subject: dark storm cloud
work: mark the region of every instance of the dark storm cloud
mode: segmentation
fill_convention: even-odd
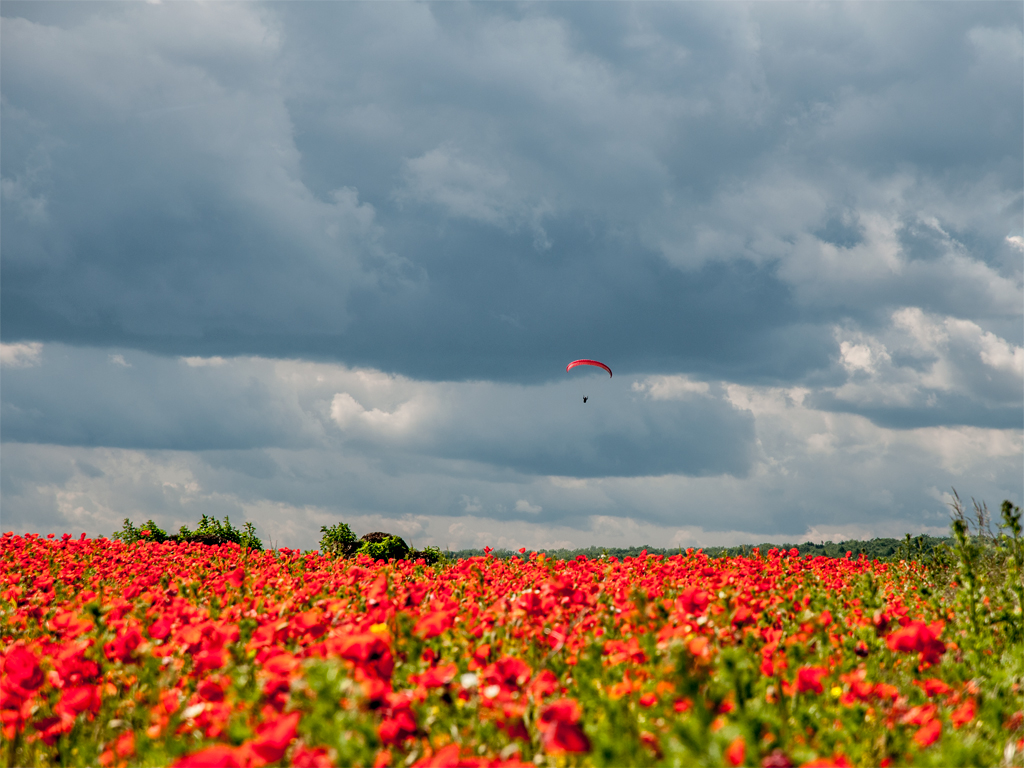
[[[752,461],[753,419],[716,395],[681,401],[658,401],[636,396],[625,380],[524,387],[480,382],[438,384],[390,383],[375,386],[362,384],[366,373],[333,371],[334,383],[303,369],[303,364],[262,360],[175,360],[139,352],[118,353],[48,344],[33,365],[5,367],[1,409],[4,441],[150,450],[219,451],[223,461],[241,461],[226,468],[255,478],[274,476],[275,465],[250,449],[326,449],[357,452],[389,471],[407,472],[435,460],[464,460],[526,475],[605,476],[746,474]],[[380,389],[403,389],[401,396],[381,400]],[[591,406],[585,408],[580,391],[591,385]],[[79,466],[77,470],[91,477],[97,469]]]
[[[315,546],[320,525],[343,519],[446,546],[748,543],[774,534],[845,537],[943,531],[949,485],[985,499],[1020,498],[1023,371],[1024,7],[1019,3],[33,3],[3,0],[0,47],[0,267],[2,511],[5,529],[110,532],[139,510],[171,529],[204,513],[252,521],[279,544]],[[616,376],[581,385],[563,366],[581,356],[607,360]]]
[[[1024,429],[1024,409],[1020,405],[1000,407],[984,406],[968,396],[926,391],[921,393],[923,402],[917,406],[859,404],[842,401],[828,393],[823,393],[811,399],[810,404],[822,410],[852,413],[864,416],[877,425],[893,429],[913,429],[922,427],[971,425],[990,429]]]
[[[156,357],[142,353],[113,353],[57,345],[47,347],[39,365],[3,369],[2,417],[4,441],[46,443],[65,445],[152,449],[199,450],[260,447],[270,445],[296,448],[311,445],[315,438],[301,410],[257,378],[232,368],[222,371],[214,367],[193,368],[178,360]]]
[[[1020,232],[1021,8],[1015,3],[765,5],[659,4],[346,4],[45,7],[5,2],[3,36],[3,338],[110,345],[173,354],[257,354],[337,360],[430,379],[545,380],[579,353],[612,356],[627,372],[684,371],[740,381],[811,382],[835,354],[831,326],[853,318],[870,330],[899,305],[976,319],[1018,343],[1020,262],[1004,238]],[[902,271],[870,259],[894,237]],[[918,243],[924,219],[942,234]]]

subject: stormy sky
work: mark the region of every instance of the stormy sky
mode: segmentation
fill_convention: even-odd
[[[320,526],[346,520],[357,533],[382,529],[440,547],[668,546],[944,533],[951,487],[995,506],[1024,492],[1024,7],[1019,2],[869,3],[403,3],[3,2],[0,29],[0,212],[0,514],[3,530],[111,534],[126,516],[174,530],[206,513],[252,523],[270,545],[315,548]],[[564,367],[581,356],[606,361],[615,374]]]

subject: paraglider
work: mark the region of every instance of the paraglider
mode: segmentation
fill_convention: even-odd
[[[601,362],[589,359],[580,359],[572,362],[567,365],[566,370],[567,372],[575,367],[583,365],[598,367],[608,372],[610,379],[612,376],[612,370],[608,366]],[[585,405],[588,400],[588,396],[583,396],[583,401]]]
[[[567,372],[573,368],[582,365],[587,365],[601,368],[608,372],[610,377],[612,377],[612,371],[608,366],[601,362],[589,359],[579,359],[568,364],[566,368]]]

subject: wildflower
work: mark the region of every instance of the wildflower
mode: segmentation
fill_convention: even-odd
[[[243,768],[243,761],[238,754],[239,750],[226,745],[215,745],[179,759],[171,768]]]
[[[683,591],[677,599],[676,604],[677,608],[688,614],[697,615],[703,614],[709,602],[709,594],[706,592],[696,587],[690,587]]]
[[[24,692],[33,691],[39,688],[46,679],[36,656],[22,646],[17,646],[4,658],[2,671],[5,685],[17,691]]]
[[[968,698],[950,714],[950,720],[956,730],[969,722],[974,719],[976,712],[976,703],[974,698]]]
[[[266,726],[261,730],[256,738],[242,747],[254,756],[253,764],[260,765],[281,761],[291,742],[296,736],[301,714],[297,712],[293,712]]]
[[[933,719],[928,721],[918,729],[914,736],[914,741],[923,747],[928,746],[935,742],[941,736],[942,726],[941,721],[937,719]]]
[[[942,623],[938,622],[929,625],[922,621],[911,621],[904,627],[891,633],[886,639],[887,646],[893,651],[904,652],[919,652],[920,658],[923,663],[934,664],[938,662],[939,658],[946,650],[946,646],[938,637],[942,629]]]
[[[798,670],[796,684],[798,692],[803,693],[812,692],[818,694],[822,694],[824,689],[821,680],[827,673],[825,669],[818,667],[802,667]]]
[[[735,766],[739,766],[744,763],[746,755],[746,746],[745,741],[742,736],[738,736],[729,745],[726,750],[725,755],[730,765]]]

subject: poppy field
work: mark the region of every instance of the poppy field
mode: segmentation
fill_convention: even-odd
[[[293,550],[253,551],[234,544],[159,543],[3,534],[0,570],[3,760],[6,765],[347,766],[753,766],[1022,765],[1024,742],[1020,511],[1009,510],[1018,530],[995,541],[999,567],[992,567],[992,547],[960,530],[956,548],[928,560],[802,557],[795,550],[713,559],[693,549],[671,556],[558,560],[532,552],[508,559],[486,556],[430,566],[423,561],[343,558]]]

